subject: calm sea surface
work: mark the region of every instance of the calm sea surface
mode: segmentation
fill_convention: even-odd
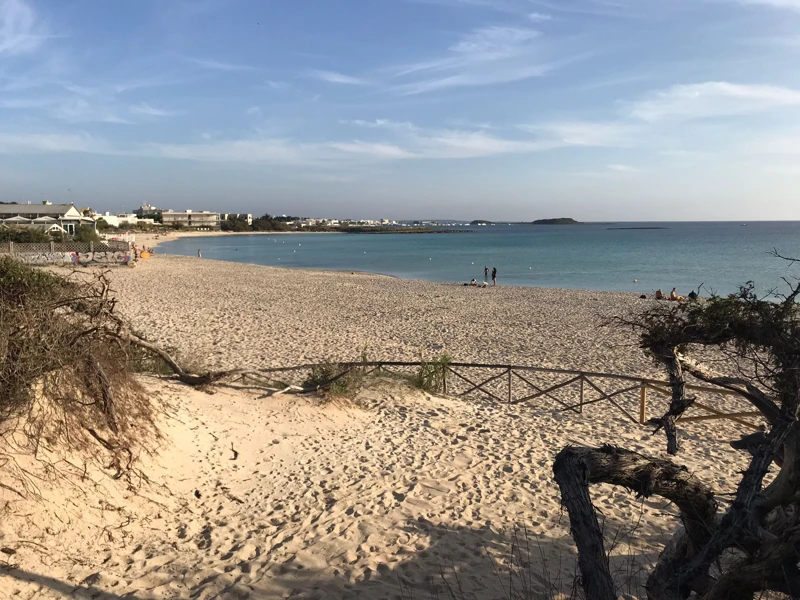
[[[800,264],[793,266],[768,254],[775,248],[784,255],[800,257],[800,222],[752,222],[747,224],[722,222],[683,223],[620,223],[555,226],[498,225],[473,228],[475,232],[444,234],[294,234],[184,238],[162,244],[160,252],[193,256],[200,248],[204,258],[282,267],[374,272],[403,278],[455,282],[483,279],[483,267],[498,268],[498,285],[509,285],[651,293],[659,287],[668,293],[675,286],[682,295],[704,283],[704,292],[710,289],[722,294],[734,291],[738,285],[752,279],[761,291],[784,285],[780,277],[800,276]],[[614,227],[662,227],[666,229],[613,229]]]

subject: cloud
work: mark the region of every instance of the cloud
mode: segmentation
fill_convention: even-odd
[[[612,171],[623,173],[635,173],[639,171],[636,168],[628,165],[618,164],[611,164],[606,167]]]
[[[0,108],[9,109],[21,109],[25,110],[51,107],[58,102],[52,98],[40,97],[34,98],[6,98],[0,99]]]
[[[688,150],[672,149],[674,150],[664,150],[659,152],[660,155],[668,157],[688,159],[703,159],[708,158],[712,155],[707,152]]]
[[[529,21],[538,22],[543,22],[552,20],[551,16],[547,14],[536,12],[528,14]]]
[[[83,134],[12,134],[0,133],[0,152],[7,153],[71,152],[102,154],[113,154],[117,153],[107,141]]]
[[[625,111],[631,117],[645,121],[652,122],[668,119],[690,119],[748,114],[784,107],[800,106],[800,90],[766,85],[743,85],[724,82],[707,82],[697,84],[677,85],[650,94],[639,100],[628,105]]]
[[[517,81],[543,75],[553,67],[544,61],[539,31],[527,28],[491,26],[474,30],[450,46],[446,55],[432,60],[402,65],[389,69],[390,76],[395,80],[413,79],[390,87],[394,91],[407,96],[456,87],[478,86]]]
[[[280,92],[285,92],[293,89],[292,84],[284,81],[267,80],[267,85],[273,90]]]
[[[275,139],[244,139],[242,140],[223,140],[211,142],[192,144],[147,144],[138,147],[131,152],[136,154],[153,157],[211,162],[265,163],[282,165],[291,164],[307,164],[314,161],[308,156],[304,156],[303,145],[293,143],[289,140]]]
[[[250,66],[207,59],[203,59],[187,57],[186,60],[198,66],[208,70],[223,72],[241,72],[254,71],[255,67]]]
[[[762,5],[791,10],[800,11],[800,0],[739,0],[741,4],[754,5]]]
[[[349,153],[363,154],[378,158],[401,159],[415,157],[413,153],[402,149],[395,145],[378,143],[371,143],[359,141],[342,143],[335,143],[329,144],[329,147]]]
[[[36,51],[48,37],[38,21],[35,11],[23,0],[0,0],[0,54],[15,55],[30,53]]]
[[[145,116],[162,117],[175,115],[180,113],[154,107],[144,102],[129,107],[130,112],[134,114]]]
[[[631,145],[635,133],[635,128],[628,124],[619,122],[564,121],[563,121],[525,125],[518,125],[520,129],[563,144],[569,146],[616,147]]]
[[[53,112],[53,116],[58,119],[71,123],[76,123],[99,122],[117,124],[133,124],[132,121],[121,116],[112,108],[106,104],[102,103],[91,103],[83,98],[71,98],[61,103]]]
[[[375,130],[384,130],[397,138],[396,147],[401,148],[405,155],[421,159],[465,159],[507,154],[539,152],[569,145],[557,139],[515,139],[499,137],[488,133],[485,129],[433,129],[423,128],[407,122],[398,122],[385,119],[379,119],[374,121],[355,120],[346,123]]]
[[[311,71],[311,75],[317,79],[331,83],[346,85],[354,85],[361,86],[370,84],[366,80],[332,71],[319,70]]]

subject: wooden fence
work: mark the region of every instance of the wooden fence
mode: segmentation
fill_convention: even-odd
[[[339,362],[339,378],[356,370],[366,375],[377,371],[414,373],[424,365],[441,370],[443,393],[461,397],[479,394],[489,397],[499,402],[513,405],[527,403],[543,404],[547,402],[561,410],[582,414],[586,408],[603,403],[612,407],[634,422],[644,424],[648,422],[648,403],[651,393],[666,396],[666,402],[659,416],[665,412],[671,396],[670,384],[664,381],[625,375],[539,367],[453,362],[446,364],[396,361]],[[748,410],[752,406],[736,392],[718,387],[686,384],[686,391],[698,397],[688,414],[680,419],[683,423],[725,419],[758,431],[760,412]],[[307,364],[291,367],[274,368],[261,370],[265,375],[272,375],[309,372],[317,365]],[[732,406],[719,408],[711,405],[714,397],[735,397]],[[755,423],[747,418],[757,418]]]

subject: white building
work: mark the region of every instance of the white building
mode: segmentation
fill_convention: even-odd
[[[185,227],[195,229],[207,230],[220,228],[220,214],[208,211],[197,211],[187,210],[183,212],[167,211],[162,212],[162,219],[164,226],[168,227],[176,224],[180,224]]]
[[[90,217],[86,217],[71,204],[59,204],[55,205],[49,202],[44,202],[40,204],[0,204],[0,223],[6,226],[30,226],[50,232],[59,230],[73,236],[83,224],[95,228],[95,220]]]

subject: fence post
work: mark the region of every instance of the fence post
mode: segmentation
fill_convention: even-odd
[[[448,366],[443,364],[442,367],[442,379],[443,393],[446,395],[448,392],[447,380],[447,376]]]
[[[579,408],[579,413],[583,414],[584,394],[584,378],[585,377],[581,376],[580,381],[580,385]]]
[[[641,424],[645,424],[647,421],[647,388],[646,384],[642,381],[640,389],[640,409],[639,420]]]
[[[508,401],[510,405],[512,402],[512,371],[511,367],[509,367],[508,372]]]
[[[55,245],[54,241],[50,241],[50,252],[53,253],[55,252]]]
[[[9,253],[12,254],[14,253],[14,247],[13,249],[14,244],[13,241],[9,241]]]
[[[94,246],[93,241],[90,241],[89,244],[89,252],[92,253],[94,252]]]

